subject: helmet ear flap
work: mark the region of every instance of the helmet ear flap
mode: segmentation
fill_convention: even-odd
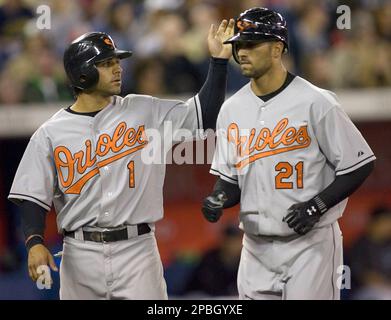
[[[77,87],[83,90],[90,88],[98,83],[99,79],[99,73],[97,69],[93,63],[92,63],[87,62],[82,64],[80,68],[80,72],[76,81],[78,85],[75,87]]]
[[[239,59],[238,53],[237,42],[232,42],[232,53],[235,61],[239,64],[240,64]]]

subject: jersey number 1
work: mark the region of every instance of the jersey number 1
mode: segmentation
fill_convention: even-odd
[[[134,165],[134,161],[130,161],[127,166],[129,171],[129,188],[134,188],[135,186],[135,182]]]
[[[296,173],[296,186],[299,190],[303,188],[303,161],[299,162],[293,167],[290,163],[286,162],[280,162],[275,166],[275,170],[280,172],[276,175],[275,180],[275,188],[278,189],[293,189],[293,182],[287,181],[285,180],[290,178],[293,174],[293,169],[295,169]]]

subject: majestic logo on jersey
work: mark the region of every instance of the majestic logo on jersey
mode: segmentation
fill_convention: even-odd
[[[232,123],[228,126],[227,137],[228,141],[234,143],[236,147],[237,155],[242,160],[235,164],[236,168],[240,169],[253,162],[259,159],[274,155],[308,147],[312,141],[307,130],[307,125],[302,126],[298,129],[292,127],[288,127],[289,123],[289,119],[285,118],[280,120],[272,131],[268,128],[262,128],[256,137],[256,129],[252,128],[249,133],[249,135],[240,135],[240,131],[238,126],[236,123]]]
[[[54,158],[60,182],[63,187],[66,188],[65,194],[79,194],[84,185],[92,178],[99,173],[99,168],[103,167],[135,152],[145,147],[148,142],[145,136],[145,125],[139,126],[137,130],[134,128],[127,128],[126,122],[121,122],[116,128],[111,136],[107,134],[100,135],[97,141],[94,157],[92,154],[92,144],[90,139],[85,141],[86,151],[81,150],[73,154],[69,149],[64,146],[59,146],[54,149]],[[97,162],[97,157],[105,157],[110,151],[115,154]],[[83,176],[75,181],[76,172]],[[87,170],[92,168],[92,170]]]

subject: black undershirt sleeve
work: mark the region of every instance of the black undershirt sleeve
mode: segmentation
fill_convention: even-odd
[[[216,122],[219,111],[225,99],[226,88],[227,84],[227,65],[228,61],[227,59],[215,58],[211,57],[210,61],[208,74],[204,84],[200,90],[198,95],[199,97],[202,113],[203,126],[204,130],[209,129],[216,129]]]
[[[34,245],[39,243],[43,243],[44,232],[45,228],[46,214],[46,210],[40,206],[33,202],[25,200],[20,203],[19,207],[21,212],[21,221],[22,229],[26,239],[32,238],[26,243],[28,249]],[[37,235],[38,236],[30,237],[33,235]]]
[[[227,199],[224,203],[223,209],[228,208],[229,208],[234,206],[240,202],[241,192],[241,191],[238,185],[230,183],[224,180],[219,177],[216,182],[214,188],[213,192],[220,191],[224,191],[227,197]]]
[[[336,176],[335,180],[327,187],[314,198],[321,210],[323,205],[328,209],[334,206],[346,198],[350,196],[353,192],[357,190],[374,169],[374,160],[349,173],[342,175]]]

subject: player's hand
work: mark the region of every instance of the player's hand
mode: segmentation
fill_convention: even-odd
[[[212,24],[209,30],[208,37],[208,45],[211,56],[217,58],[229,59],[232,55],[232,44],[222,44],[228,39],[233,36],[234,31],[234,27],[235,19],[230,19],[229,21],[225,20],[222,21],[218,28]]]
[[[204,199],[202,207],[202,212],[205,218],[210,222],[217,222],[220,218],[223,212],[223,207],[224,203],[227,199],[227,197],[224,191],[216,191],[206,198]]]
[[[303,235],[310,231],[314,226],[320,219],[322,215],[322,213],[315,201],[311,200],[307,202],[298,203],[291,206],[288,210],[288,214],[283,218],[283,222],[287,222],[289,227],[293,229],[297,234]]]
[[[38,272],[38,267],[45,265],[49,265],[52,270],[57,272],[58,270],[53,257],[49,251],[44,245],[40,244],[36,244],[29,249],[28,256],[28,269],[30,278],[35,282],[37,281],[40,275]]]

